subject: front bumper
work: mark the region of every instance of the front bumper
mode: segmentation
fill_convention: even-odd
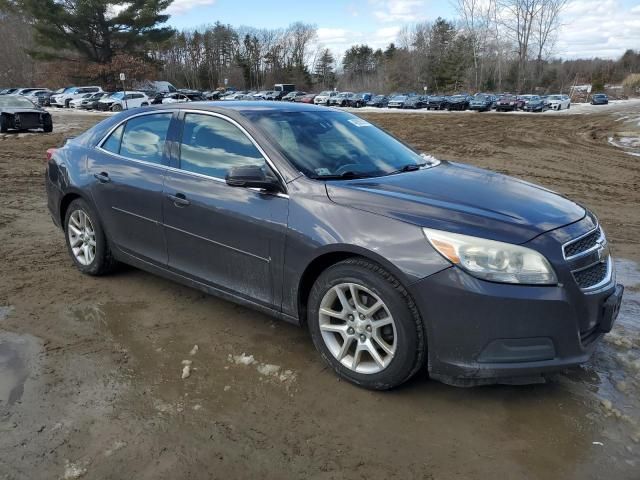
[[[547,254],[557,273],[559,282],[556,286],[530,286],[494,283],[475,278],[457,267],[452,267],[412,284],[409,288],[417,304],[427,330],[429,370],[432,377],[451,384],[472,385],[510,381],[518,377],[538,377],[544,373],[584,363],[589,359],[602,336],[610,330],[616,318],[623,293],[623,287],[616,284],[614,271],[605,284],[592,291],[580,289],[573,278],[570,264]],[[560,245],[570,236],[575,238],[578,225],[582,228],[587,221],[583,221],[540,236],[529,244],[543,253],[549,245],[561,255]]]
[[[429,366],[430,375],[447,383],[459,384],[496,383],[505,378],[533,376],[586,362],[592,354],[598,341],[611,327],[616,315],[623,289],[611,283],[608,288],[596,294],[584,295],[579,309],[575,305],[576,300],[562,287],[541,287],[498,284],[476,279],[455,266],[415,283],[411,289],[427,327]],[[578,311],[584,309],[596,318],[596,327],[591,331],[581,331]]]

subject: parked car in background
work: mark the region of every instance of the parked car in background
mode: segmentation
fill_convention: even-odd
[[[367,102],[373,98],[373,94],[369,93],[354,93],[347,98],[346,106],[355,108],[359,108],[365,106]]]
[[[372,98],[372,99],[368,101],[366,105],[372,107],[383,108],[387,107],[389,99],[386,95],[377,95]]]
[[[577,203],[534,184],[462,163],[441,161],[419,153],[362,118],[343,111],[298,104],[222,104],[164,105],[114,116],[48,154],[45,177],[48,208],[54,223],[59,226],[71,261],[81,273],[94,276],[109,274],[119,261],[306,327],[322,359],[343,379],[366,388],[384,390],[399,386],[419,372],[454,385],[541,381],[541,374],[584,363],[592,356],[604,334],[613,328],[625,290],[616,282],[615,267],[603,229],[594,214]]]
[[[400,94],[398,95],[392,96],[388,102],[387,107],[391,109],[391,108],[395,108],[402,109],[409,95],[405,94]]]
[[[344,107],[347,106],[348,98],[355,94],[353,93],[355,92],[341,92],[336,95],[330,98],[329,105],[332,106]]]
[[[34,103],[40,106],[50,106],[50,97],[55,93],[48,89],[43,89],[41,90],[36,90],[29,93],[24,96],[26,97]]]
[[[98,108],[98,102],[103,98],[105,98],[112,94],[112,92],[106,92],[102,92],[94,93],[88,97],[83,99],[78,108],[84,110],[94,110]]]
[[[442,110],[447,108],[448,104],[448,100],[446,96],[438,95],[432,95],[427,98],[425,107],[429,110]]]
[[[52,95],[50,100],[51,106],[69,108],[71,101],[75,99],[80,98],[84,95],[88,93],[97,93],[103,91],[101,87],[95,86],[88,86],[86,87],[70,87],[66,89],[61,93]]]
[[[294,84],[275,84],[273,89],[274,93],[274,100],[280,100],[286,95],[291,92],[295,91],[296,89]]]
[[[195,92],[181,93],[177,92],[165,95],[162,101],[163,104],[168,103],[183,103],[197,101],[205,101],[205,99],[200,92]]]
[[[532,95],[528,102],[524,105],[523,110],[529,112],[542,112],[546,111],[549,107],[545,99],[541,98],[542,97],[536,95]]]
[[[74,99],[69,102],[69,108],[78,108],[81,104],[83,100],[87,99],[93,95],[95,95],[91,93],[87,93],[75,99]]]
[[[425,108],[428,96],[422,95],[413,95],[407,97],[402,108],[407,109],[420,109]]]
[[[598,93],[599,94],[594,94],[592,95],[591,104],[594,105],[604,105],[608,104],[608,97],[606,94]]]
[[[13,94],[19,89],[17,88],[7,88],[0,91],[0,95],[8,95]]]
[[[456,95],[452,95],[447,98],[447,110],[451,111],[454,110],[462,111],[468,109],[470,104],[471,96],[466,94],[458,94]]]
[[[284,101],[294,101],[298,98],[303,96],[306,95],[306,92],[300,91],[292,91],[283,96],[282,99]]]
[[[24,96],[29,94],[32,92],[42,90],[48,90],[48,89],[41,87],[31,87],[27,88],[20,88],[16,91],[11,94],[17,95],[21,95]]]
[[[481,112],[489,111],[494,107],[497,100],[495,96],[488,94],[477,94],[471,98],[469,102],[469,109]]]
[[[330,99],[338,94],[338,92],[332,91],[323,91],[317,95],[314,100],[314,104],[319,105],[329,105],[329,101]]]
[[[496,112],[515,111],[519,109],[523,106],[524,102],[515,95],[510,94],[506,94],[499,98],[496,103]]]
[[[549,108],[555,110],[563,110],[570,109],[571,104],[570,97],[565,94],[554,94],[548,96]]]
[[[97,103],[97,110],[118,112],[124,110],[150,105],[150,100],[145,93],[138,91],[128,91],[124,92],[120,91],[121,92],[116,92],[107,97],[101,98]]]
[[[4,95],[0,97],[0,133],[5,133],[11,130],[23,130],[40,129],[47,133],[52,132],[53,128],[52,118],[50,114],[41,107],[35,104],[26,97],[18,95]]]
[[[300,98],[296,100],[297,102],[302,103],[309,104],[313,104],[317,94],[307,94]]]

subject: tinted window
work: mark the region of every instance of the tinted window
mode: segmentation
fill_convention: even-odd
[[[255,165],[265,167],[265,161],[262,155],[246,135],[230,122],[214,116],[197,114],[186,114],[180,153],[180,168],[187,171],[198,173],[218,178],[224,178],[231,167],[236,166]]]
[[[137,160],[141,160],[153,163],[161,164],[162,160],[166,138],[172,114],[167,113],[165,114],[145,115],[131,119],[126,123],[120,149],[120,155]]]
[[[102,148],[112,153],[119,154],[122,135],[124,129],[124,125],[120,125],[107,139],[103,144]]]

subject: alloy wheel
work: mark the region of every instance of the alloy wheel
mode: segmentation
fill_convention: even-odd
[[[365,374],[374,374],[383,371],[393,359],[397,348],[397,335],[395,323],[389,309],[380,297],[364,286],[354,283],[341,283],[328,290],[322,299],[319,310],[319,326],[324,343],[333,356],[344,366],[354,372]]]
[[[96,254],[96,236],[94,227],[88,215],[82,210],[76,210],[69,216],[68,227],[68,238],[71,249],[76,261],[82,265],[86,266],[91,264],[95,258]]]

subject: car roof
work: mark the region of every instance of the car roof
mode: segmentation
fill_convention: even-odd
[[[334,111],[324,107],[309,104],[282,102],[258,101],[227,101],[223,102],[209,101],[202,102],[192,102],[182,108],[195,109],[206,111],[218,112],[222,110],[230,110],[241,114],[247,112],[287,112],[310,111]],[[171,104],[164,104],[150,107],[150,109],[170,109],[181,108]]]

